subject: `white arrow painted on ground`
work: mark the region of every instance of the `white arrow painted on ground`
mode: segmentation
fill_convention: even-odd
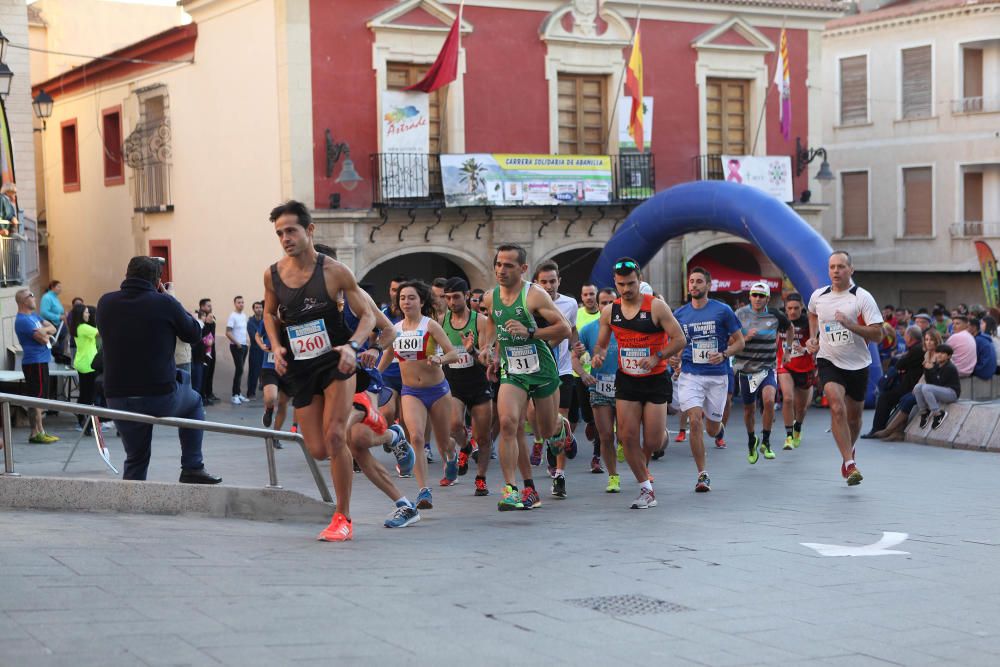
[[[909,555],[909,552],[893,550],[891,548],[899,545],[908,538],[908,533],[888,532],[883,532],[883,537],[878,541],[869,545],[840,545],[813,543],[800,543],[801,545],[815,550],[822,556],[832,557],[853,556]]]

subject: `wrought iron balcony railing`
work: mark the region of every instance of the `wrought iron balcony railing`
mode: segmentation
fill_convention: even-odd
[[[443,208],[446,204],[439,154],[411,153],[377,153],[370,156],[371,165],[372,203],[375,208]],[[612,168],[612,190],[610,194],[610,204],[638,203],[655,195],[655,168],[652,154],[626,153],[611,156]]]
[[[952,237],[957,238],[988,237],[993,238],[1000,237],[1000,222],[963,221],[951,224],[949,230]]]
[[[724,171],[720,154],[706,154],[696,156],[692,159],[693,171],[693,180],[725,180]]]

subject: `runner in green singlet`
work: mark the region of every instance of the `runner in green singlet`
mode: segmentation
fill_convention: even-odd
[[[569,337],[571,328],[565,318],[542,288],[525,282],[521,276],[528,270],[526,250],[512,243],[499,246],[494,262],[498,287],[484,295],[483,303],[488,310],[489,316],[484,333],[481,360],[484,364],[497,362],[491,359],[494,343],[498,344],[500,387],[498,401],[498,411],[500,426],[500,461],[506,483],[498,508],[502,511],[517,509],[529,509],[533,505],[524,503],[525,498],[532,500],[538,497],[530,478],[525,478],[525,489],[519,495],[516,483],[519,450],[523,444],[518,442],[517,431],[524,418],[529,398],[534,402],[539,431],[546,436],[546,444],[561,451],[565,437],[561,421],[558,417],[558,391],[560,383],[557,367],[549,346]],[[554,324],[540,329],[536,325],[536,316]]]

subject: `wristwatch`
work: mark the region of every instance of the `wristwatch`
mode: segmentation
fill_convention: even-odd
[[[360,351],[361,345],[357,342],[352,340],[348,342],[348,343],[352,350],[356,353]]]
[[[383,347],[380,343],[376,342],[375,341],[370,347],[380,353],[384,351]]]
[[[531,340],[532,339],[533,339],[536,333],[537,329],[533,327],[527,327],[527,339]]]

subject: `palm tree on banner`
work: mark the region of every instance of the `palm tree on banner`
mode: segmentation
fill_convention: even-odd
[[[487,171],[486,167],[480,164],[474,158],[470,158],[461,164],[462,165],[459,171],[459,181],[467,184],[469,189],[469,194],[474,194],[480,185],[485,186],[485,179],[481,176]]]

